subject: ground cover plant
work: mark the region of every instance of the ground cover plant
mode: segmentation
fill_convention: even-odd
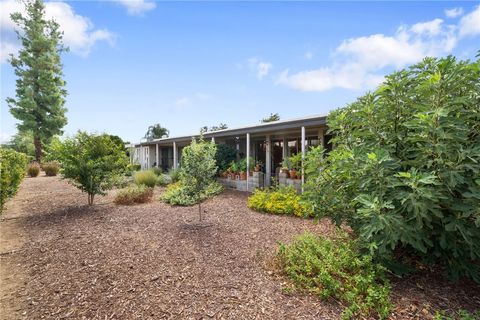
[[[27,157],[25,154],[17,152],[11,149],[1,148],[0,146],[0,212],[1,212],[7,199],[13,197],[17,192],[20,184],[25,175],[25,169],[27,165]]]
[[[32,163],[30,163],[27,167],[27,174],[31,177],[37,177],[39,175],[40,171],[40,165],[38,163],[34,162]]]
[[[147,170],[143,171],[139,171],[134,174],[134,182],[138,185],[144,185],[148,187],[152,188],[156,185],[157,181],[157,175],[151,170]]]
[[[42,166],[41,166],[47,176],[56,176],[58,173],[60,169],[60,167],[58,163],[54,161],[50,161],[52,162],[47,162],[42,164]]]
[[[313,293],[324,299],[331,298],[337,299],[346,306],[341,316],[347,319],[372,316],[386,319],[391,308],[391,304],[389,299],[390,287],[389,283],[385,276],[385,270],[381,265],[374,262],[371,256],[361,254],[356,241],[352,240],[347,233],[339,231],[335,236],[331,237],[318,236],[308,233],[299,236],[289,245],[281,244],[278,253],[280,267],[297,286]]]
[[[291,187],[282,187],[267,189],[256,189],[248,199],[247,206],[254,210],[267,213],[284,215],[293,215],[301,217],[309,217],[313,216],[313,209],[310,203],[303,200],[301,196],[297,194],[295,188]]]
[[[61,163],[61,172],[64,178],[68,179],[75,186],[88,194],[88,204],[92,205],[94,200],[94,196],[98,194],[105,195],[107,190],[111,190],[124,174],[128,165],[128,158],[125,153],[122,146],[112,139],[110,135],[105,134],[97,135],[79,131],[74,137],[65,139],[65,141],[56,143],[52,148],[51,152],[53,157]]]
[[[480,282],[480,148],[480,61],[457,61],[453,56],[439,59],[428,58],[408,69],[387,76],[385,81],[375,92],[367,94],[348,106],[330,113],[327,120],[335,147],[325,158],[319,157],[309,163],[313,169],[307,176],[306,195],[315,206],[317,215],[329,216],[338,224],[345,222],[353,229],[364,249],[396,271],[406,270],[405,259],[425,263],[438,263],[446,268],[450,276],[455,279],[465,275]]]
[[[123,189],[120,189],[115,196],[114,202],[117,204],[127,205],[150,202],[153,196],[153,188],[147,186],[142,184],[138,185],[133,184]]]

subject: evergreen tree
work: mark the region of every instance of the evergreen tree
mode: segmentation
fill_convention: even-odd
[[[279,121],[280,119],[280,115],[277,113],[272,113],[267,117],[262,119],[261,121],[262,123],[266,123],[270,122]]]
[[[19,51],[18,57],[11,56],[10,62],[14,69],[17,77],[16,84],[16,98],[6,98],[11,114],[20,121],[17,129],[22,132],[32,131],[33,135],[33,140],[35,147],[35,159],[40,162],[43,154],[43,147],[54,135],[62,134],[62,129],[67,123],[65,103],[67,92],[64,88],[65,82],[63,76],[60,54],[68,49],[62,45],[62,33],[59,29],[59,25],[53,20],[45,20],[45,7],[42,0],[28,0],[24,2],[27,14],[13,13],[10,17],[21,30],[15,30],[23,48]]]

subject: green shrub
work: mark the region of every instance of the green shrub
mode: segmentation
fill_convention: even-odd
[[[175,183],[179,181],[180,179],[180,169],[173,169],[173,168],[169,170],[168,174],[172,183]]]
[[[229,166],[231,162],[236,160],[237,152],[237,150],[233,147],[229,145],[223,144],[217,144],[216,147],[215,159],[217,167],[218,167],[218,172],[222,171],[226,171]]]
[[[119,190],[115,196],[114,203],[124,205],[128,205],[142,203],[151,202],[153,195],[153,188],[148,187],[142,184],[140,185],[132,185],[126,188]]]
[[[266,190],[256,189],[248,199],[247,205],[250,208],[257,211],[275,214],[280,214],[295,215],[301,217],[309,217],[313,216],[313,207],[307,202],[302,200],[301,196],[297,195],[296,190],[292,187],[283,187],[276,189],[264,189]]]
[[[25,154],[17,152],[13,150],[0,147],[0,212],[1,212],[7,199],[13,197],[17,192],[20,184],[25,175],[25,171],[27,164],[27,157]]]
[[[448,315],[443,311],[437,311],[434,316],[433,320],[476,320],[480,319],[480,310],[473,312],[475,313],[470,313],[469,311],[461,309],[453,315]]]
[[[60,167],[58,163],[56,162],[49,162],[42,164],[42,168],[47,176],[56,176],[58,173],[60,169]]]
[[[135,172],[134,177],[134,182],[138,185],[142,185],[142,184],[152,188],[156,185],[157,179],[157,177],[153,171],[147,170],[143,171]]]
[[[388,316],[391,306],[389,298],[390,287],[385,275],[384,267],[373,262],[370,256],[360,254],[358,246],[345,232],[339,232],[334,238],[328,238],[307,233],[298,237],[289,245],[281,244],[278,253],[279,261],[282,269],[297,286],[305,289],[325,299],[332,297],[341,301],[347,307],[342,314],[343,318],[377,317],[384,318]]]
[[[157,167],[153,167],[152,169],[151,167],[151,171],[156,175],[159,176],[163,174],[163,172],[161,168]]]
[[[27,174],[31,177],[37,177],[39,175],[40,171],[40,167],[38,163],[34,162],[32,163],[30,163],[27,167]]]
[[[69,179],[70,182],[82,191],[87,193],[88,197],[88,204],[92,205],[94,201],[94,196],[98,194],[102,195],[106,194],[106,191],[112,189],[118,181],[120,176],[124,175],[128,165],[128,159],[123,146],[119,144],[117,139],[107,134],[97,135],[79,131],[73,138],[67,138],[63,142],[59,141],[51,146],[50,154],[53,159],[58,159],[61,164],[61,172],[64,178]]]
[[[161,200],[166,203],[173,204],[171,205],[190,206],[196,204],[204,200],[212,197],[222,192],[224,187],[215,181],[208,185],[200,195],[197,195],[194,189],[190,185],[186,185],[179,181],[175,183],[170,184],[162,195]]]
[[[163,174],[161,174],[157,176],[156,183],[157,186],[164,186],[168,184],[168,182],[166,178]]]
[[[374,93],[367,94],[348,106],[330,113],[327,119],[335,147],[325,159],[317,158],[312,165],[320,170],[307,176],[306,194],[320,214],[328,214],[338,225],[345,221],[359,237],[363,246],[378,258],[391,263],[397,250],[430,263],[438,262],[446,265],[449,275],[455,279],[465,275],[480,283],[480,86],[480,62],[457,61],[452,57],[438,59],[428,58],[413,67],[390,75]]]

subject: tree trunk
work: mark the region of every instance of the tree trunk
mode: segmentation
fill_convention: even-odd
[[[35,154],[35,158],[38,163],[41,163],[41,159],[43,155],[42,144],[42,143],[39,136],[37,135],[35,135],[34,138]]]
[[[89,192],[88,197],[88,203],[89,205],[93,205],[94,199],[95,194],[90,194]]]

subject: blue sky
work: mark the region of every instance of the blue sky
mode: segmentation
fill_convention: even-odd
[[[343,106],[378,84],[384,75],[418,61],[426,55],[441,56],[452,54],[462,59],[473,59],[480,48],[480,8],[476,2],[173,2],[119,1],[102,1],[47,2],[47,15],[57,19],[65,32],[65,42],[72,50],[63,56],[65,78],[68,92],[67,103],[69,124],[64,128],[67,135],[80,130],[116,134],[129,141],[139,141],[151,124],[160,123],[171,131],[171,135],[196,133],[201,126],[225,123],[232,127],[255,123],[268,114],[278,112],[284,119],[316,114],[326,114],[330,110]],[[6,54],[19,49],[7,13],[20,9],[15,0],[1,0],[1,137],[3,141],[16,132],[15,119],[10,115],[5,99],[14,95],[15,78],[11,67],[6,61]]]

